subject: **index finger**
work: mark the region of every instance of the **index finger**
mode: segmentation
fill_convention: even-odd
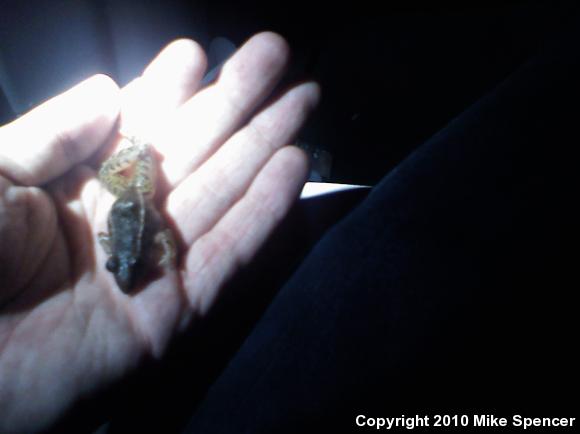
[[[118,87],[112,79],[104,75],[95,75],[63,93],[47,101],[23,116],[0,128],[0,174],[20,185],[41,185],[62,174],[75,165],[89,157],[107,138],[115,124],[119,110]]]

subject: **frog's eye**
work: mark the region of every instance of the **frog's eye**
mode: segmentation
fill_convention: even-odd
[[[119,262],[117,257],[116,256],[112,256],[107,260],[106,265],[106,269],[110,272],[114,273],[118,271],[119,267]]]

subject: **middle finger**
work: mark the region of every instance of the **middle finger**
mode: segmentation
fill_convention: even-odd
[[[153,140],[158,150],[164,157],[162,167],[169,184],[174,186],[203,163],[247,120],[254,109],[268,96],[283,74],[289,57],[289,50],[285,41],[279,35],[267,32],[256,35],[243,45],[230,60],[226,62],[216,83],[198,92],[177,110],[176,115]]]

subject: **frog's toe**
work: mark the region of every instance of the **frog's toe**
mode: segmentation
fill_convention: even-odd
[[[112,251],[111,246],[111,240],[109,234],[103,232],[99,232],[97,237],[100,244],[107,255],[111,255]]]

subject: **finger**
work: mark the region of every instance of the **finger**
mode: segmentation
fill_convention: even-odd
[[[276,151],[286,144],[290,143],[304,123],[308,115],[318,101],[319,93],[318,86],[313,83],[307,83],[290,90],[269,107],[254,117],[251,122],[228,140],[206,163],[180,183],[168,198],[167,209],[172,216],[183,240],[188,244],[210,229],[237,200],[244,194],[256,175]]]
[[[237,129],[247,120],[253,110],[268,96],[283,74],[288,60],[289,50],[285,41],[279,36],[273,33],[263,33],[253,37],[236,52],[225,64],[216,83],[202,90],[195,95],[180,108],[164,135],[156,138],[155,143],[158,149],[165,158],[165,172],[169,182],[174,185],[201,164]]]
[[[164,89],[163,95],[168,102],[168,106],[176,107],[190,98],[200,85],[203,76],[207,66],[207,60],[203,48],[197,43],[190,39],[178,39],[167,45],[145,69],[142,75],[145,79],[167,85]]]
[[[194,41],[187,39],[181,39],[171,43],[161,51],[155,59],[147,66],[142,75],[123,88],[122,93],[122,104],[121,131],[127,135],[134,135],[142,137],[150,137],[154,128],[158,129],[173,113],[176,108],[188,99],[197,91],[206,68],[207,61],[203,49]]]
[[[246,193],[211,230],[194,242],[185,259],[184,280],[190,305],[195,307],[203,315],[211,306],[219,289],[238,267],[249,262],[268,236],[286,214],[299,193],[306,179],[308,166],[305,154],[298,148],[287,146],[276,152],[256,178]]]
[[[0,129],[0,173],[17,183],[25,185],[37,185],[45,183],[69,170],[73,166],[86,159],[105,141],[114,125],[119,111],[118,87],[108,76],[96,75],[84,81],[62,94],[49,100],[25,115]]]

